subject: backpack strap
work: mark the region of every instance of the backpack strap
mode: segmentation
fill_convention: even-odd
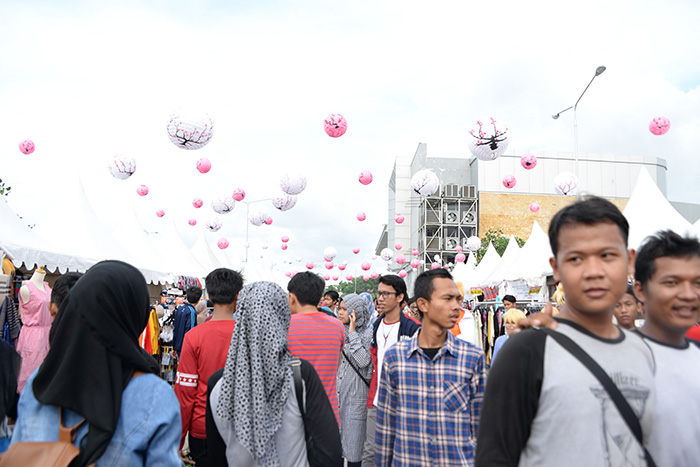
[[[305,420],[305,403],[303,399],[303,384],[301,372],[301,360],[297,358],[292,358],[291,363],[293,374],[294,383],[298,406],[301,413],[302,419]]]
[[[656,464],[644,445],[642,429],[638,418],[626,399],[615,384],[602,367],[587,353],[582,348],[566,335],[547,328],[537,328],[539,331],[544,332],[551,337],[565,349],[581,362],[599,381],[608,393],[623,419],[630,429],[644,451],[645,458],[649,467],[656,467]]]
[[[85,418],[75,425],[71,427],[65,427],[63,423],[62,411],[62,407],[59,407],[59,442],[74,443],[77,431],[85,422]]]

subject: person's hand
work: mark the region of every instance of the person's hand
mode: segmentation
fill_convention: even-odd
[[[356,328],[356,315],[354,309],[349,315],[349,332],[354,332]]]
[[[182,460],[186,465],[196,465],[196,461],[192,460],[189,454],[184,456],[181,450],[179,453]]]
[[[517,326],[513,333],[521,332],[521,330],[536,326],[543,326],[552,330],[556,329],[558,323],[553,317],[553,306],[551,302],[547,302],[544,309],[540,312],[530,316],[530,317],[520,319],[517,323]]]

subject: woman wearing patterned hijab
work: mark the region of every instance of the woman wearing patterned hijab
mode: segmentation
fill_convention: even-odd
[[[288,351],[287,334],[291,317],[286,294],[280,286],[271,282],[255,282],[244,287],[238,298],[236,313],[237,319],[224,369],[215,372],[208,382],[207,423],[207,440],[212,465],[245,466],[308,466],[304,425],[314,441],[314,455],[321,465],[333,466],[341,465],[341,451],[338,427],[332,408],[317,373],[308,362],[301,360],[301,370],[305,396],[306,418],[302,420],[293,383],[292,358]]]
[[[361,463],[365,434],[368,391],[372,372],[372,362],[370,350],[372,331],[367,325],[370,318],[370,313],[367,300],[357,294],[350,294],[342,298],[338,308],[339,319],[345,326],[345,347],[342,353],[341,361],[338,372],[337,383],[341,422],[341,437],[344,457],[348,460],[348,467],[359,467]]]

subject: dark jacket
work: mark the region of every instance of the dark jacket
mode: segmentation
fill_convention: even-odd
[[[173,347],[174,350],[179,353],[181,352],[185,334],[192,328],[192,317],[194,312],[194,322],[196,326],[196,309],[190,304],[185,302],[185,304],[177,308],[174,313]]]

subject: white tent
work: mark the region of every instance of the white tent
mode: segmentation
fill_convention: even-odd
[[[214,249],[211,248],[204,232],[202,232],[193,246],[190,250],[192,254],[207,270],[209,272],[215,269],[223,267],[230,267],[228,260],[221,250],[218,247]],[[216,250],[221,253],[217,254]]]
[[[681,235],[695,234],[695,228],[679,213],[675,209],[664,196],[645,168],[642,168],[631,196],[623,212],[630,225],[629,240],[629,248],[638,248],[646,237],[660,230],[670,229]]]
[[[462,284],[465,288],[465,294],[468,294],[468,288],[474,285],[473,279],[476,263],[476,256],[474,252],[468,252],[468,257],[466,262],[457,263],[452,270],[452,275],[455,281]]]
[[[504,277],[505,280],[534,279],[553,274],[549,263],[549,259],[552,255],[548,237],[537,221],[534,221],[532,229],[529,237],[524,245],[520,250],[520,254],[517,261],[514,266],[507,271]]]
[[[518,244],[513,235],[512,234],[502,257],[497,266],[488,277],[484,278],[479,285],[487,286],[500,284],[503,282],[508,271],[514,267],[517,263],[521,252],[521,249]]]
[[[204,277],[209,272],[192,254],[178,233],[172,221],[169,222],[165,221],[160,232],[153,233],[149,234],[149,240],[153,246],[161,256],[167,258],[173,262],[172,271],[179,275],[183,275],[195,277]]]
[[[472,282],[469,284],[464,284],[465,287],[471,287],[483,283],[483,279],[487,278],[497,267],[499,262],[502,260],[492,243],[489,243],[487,250],[476,268],[472,277]]]

